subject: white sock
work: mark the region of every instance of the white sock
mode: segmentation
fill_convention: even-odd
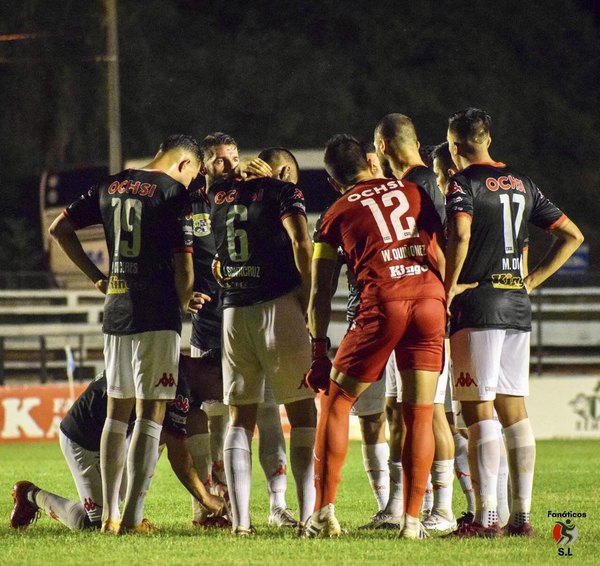
[[[227,483],[232,513],[232,524],[233,528],[239,527],[250,528],[251,524],[249,507],[250,501],[250,493],[252,474],[252,466],[251,445],[252,433],[244,428],[230,426],[224,443],[224,460]]]
[[[421,509],[423,513],[428,513],[432,510],[434,501],[433,490],[432,477],[430,472],[427,480],[426,489],[423,500]]]
[[[212,415],[208,414],[209,424],[212,464],[212,473],[214,478],[218,481],[222,483],[226,482],[223,459],[224,461],[223,451],[224,441],[226,436],[229,419],[227,415]]]
[[[201,433],[186,437],[186,443],[187,447],[192,457],[193,464],[197,471],[200,479],[207,488],[211,487],[212,479],[211,480],[212,464],[210,438],[210,433]],[[193,520],[200,521],[204,518],[204,508],[193,495],[191,496],[192,504]]]
[[[432,464],[433,504],[433,510],[443,512],[448,518],[452,517],[452,507],[453,487],[454,473],[453,475],[454,459],[449,460],[434,460]]]
[[[498,474],[497,494],[498,506],[498,518],[500,526],[504,526],[508,523],[510,514],[508,492],[509,471],[507,457],[507,453],[501,424],[498,421],[498,433],[500,454]]]
[[[262,404],[258,406],[257,417],[257,425],[259,432],[259,460],[267,481],[267,488],[271,510],[280,507],[287,508],[285,496],[287,488],[287,460],[285,442],[281,425],[279,406],[275,404]]]
[[[458,432],[454,434],[455,452],[455,461],[454,459],[455,472],[467,501],[467,512],[475,513],[475,497],[472,485],[470,470],[468,459],[468,440]]]
[[[145,497],[150,487],[151,481],[154,474],[159,454],[159,444],[162,426],[149,419],[137,418],[132,435],[127,464],[128,483],[123,512],[122,524],[128,527],[135,526],[142,522]]]
[[[100,446],[100,463],[103,499],[102,521],[105,522],[109,520],[117,522],[120,518],[119,503],[119,495],[126,456],[126,435],[128,424],[111,418],[107,418],[103,428]]]
[[[512,503],[509,523],[513,526],[518,527],[529,520],[530,513],[536,452],[535,439],[529,419],[526,418],[504,429],[511,477]]]
[[[88,518],[86,511],[83,505],[80,501],[69,500],[55,494],[39,489],[34,495],[35,503],[41,508],[52,518],[57,520],[71,529],[76,531],[91,527],[92,524]],[[96,507],[97,511],[96,523],[93,526],[100,526],[100,509]]]
[[[387,442],[373,444],[362,444],[363,464],[369,480],[374,497],[375,496],[378,506],[378,511],[384,510],[388,502],[390,491],[390,474],[388,466],[389,454],[389,447]]]
[[[395,462],[390,460],[388,463],[390,478],[390,493],[387,505],[384,512],[398,518],[404,514],[403,493],[402,470],[402,466],[401,462]]]
[[[313,457],[316,429],[312,427],[295,427],[291,429],[290,448],[290,456],[292,472],[296,485],[300,521],[304,523],[309,519],[314,508],[316,496],[314,478]]]
[[[498,438],[497,426],[494,420],[490,419],[478,422],[468,427],[469,433],[469,461],[476,501],[476,521],[486,527],[498,522],[497,503],[497,492],[498,472],[500,452]]]

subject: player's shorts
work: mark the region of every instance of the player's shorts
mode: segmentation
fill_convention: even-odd
[[[197,380],[190,387],[194,401],[192,404],[197,406],[196,400],[201,399],[200,407],[209,417],[226,416],[229,411],[222,401],[223,397],[223,378],[221,362],[222,352],[220,348],[215,348],[204,350],[192,345],[190,345],[190,352],[191,358],[203,360],[204,363]]]
[[[355,416],[362,417],[379,414],[385,411],[385,393],[386,379],[381,379],[374,383],[364,392],[360,396],[351,409],[351,414]]]
[[[454,398],[461,401],[483,401],[494,400],[497,394],[520,396],[527,396],[529,392],[529,384],[530,332],[501,329],[481,329],[468,328],[457,331],[450,337],[453,371]]]
[[[396,364],[396,357],[394,351],[388,360],[385,370],[386,381],[385,396],[391,398],[395,398],[398,403],[402,403],[402,387],[401,374]],[[434,400],[434,404],[441,404],[445,401],[449,380],[449,357],[444,349],[444,366],[438,378]]]
[[[294,402],[315,397],[311,389],[299,387],[304,374],[311,365],[311,347],[304,317],[295,291],[264,303],[242,307],[228,307],[223,310],[223,359],[224,403],[234,405],[243,405],[261,403],[264,398],[264,384],[268,383],[278,404]]]
[[[132,398],[154,400],[174,400],[177,385],[180,342],[180,336],[176,331],[162,330],[128,335],[104,335],[104,354],[106,369],[108,395],[119,399]]]
[[[85,509],[92,526],[100,527],[102,516],[102,506],[103,498],[100,465],[100,451],[89,451],[67,437],[61,430],[59,434],[60,447],[73,477],[80,500]],[[126,481],[122,481],[120,496],[122,501],[126,488]]]
[[[405,368],[441,372],[446,315],[444,303],[439,299],[426,299],[402,300],[386,302],[360,309],[351,328],[343,338],[333,363],[336,370],[349,376],[360,382],[373,382],[379,379],[392,352],[395,351],[397,364],[400,371]]]

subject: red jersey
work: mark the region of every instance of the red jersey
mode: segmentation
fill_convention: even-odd
[[[429,196],[413,182],[390,179],[373,179],[358,183],[335,202],[325,213],[315,236],[315,242],[323,242],[334,248],[341,248],[346,256],[349,268],[355,273],[363,306],[396,300],[426,298],[446,299],[437,259],[436,247],[442,232],[441,221]]]

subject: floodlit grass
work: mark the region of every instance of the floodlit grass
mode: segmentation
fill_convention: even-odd
[[[76,490],[57,443],[0,445],[0,517],[0,562],[7,565],[24,564],[128,564],[339,564],[388,563],[419,565],[468,564],[546,564],[566,560],[574,564],[600,564],[600,520],[597,509],[600,502],[599,443],[595,441],[539,441],[532,522],[537,532],[533,539],[457,540],[448,538],[413,541],[397,540],[393,532],[366,532],[357,530],[376,509],[362,466],[359,444],[352,442],[337,505],[337,514],[343,526],[349,529],[349,535],[338,540],[298,540],[292,532],[267,527],[268,506],[263,474],[256,459],[252,498],[253,522],[259,532],[254,538],[238,539],[223,531],[199,531],[191,527],[190,498],[171,472],[166,457],[162,458],[146,504],[146,516],[163,530],[158,535],[112,537],[93,532],[74,533],[44,514],[36,524],[21,532],[15,532],[7,526],[12,503],[10,495],[12,485],[16,480],[29,479],[41,487],[75,499]],[[572,557],[559,557],[551,532],[556,520],[548,516],[548,510],[586,512],[587,518],[574,520],[579,529],[579,538],[571,547]],[[464,499],[455,481],[455,513],[464,510]],[[295,488],[290,474],[288,492],[288,504],[295,509]]]

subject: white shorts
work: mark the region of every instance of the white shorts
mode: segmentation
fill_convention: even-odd
[[[223,310],[223,324],[222,357],[224,392],[224,403],[234,405],[258,404],[264,400],[264,390],[265,382],[271,387],[275,401],[279,404],[290,403],[314,397],[313,390],[299,386],[304,375],[311,365],[311,347],[304,317],[295,291],[267,302],[245,307],[228,307]]]
[[[529,392],[528,386],[530,350],[530,333],[516,330],[494,329],[480,329],[466,328],[451,335],[451,348],[453,371],[454,399],[462,401],[483,401],[494,400],[497,394],[520,396],[527,396]]]
[[[395,354],[393,351],[385,367],[385,396],[391,398],[395,398],[398,403],[402,403],[402,384],[400,371],[397,369]],[[438,378],[434,401],[435,404],[441,404],[445,402],[449,371],[449,357],[445,346],[444,365],[442,372]]]
[[[100,453],[96,451],[89,451],[70,439],[60,429],[59,438],[61,450],[71,472],[81,502],[85,509],[92,526],[101,526],[103,496],[100,466]],[[120,490],[120,500],[124,498],[126,487],[125,468]]]
[[[363,393],[360,396],[356,402],[352,407],[351,411],[351,415],[360,417],[378,414],[385,411],[385,404],[386,380],[383,378],[375,382]]]
[[[170,400],[175,398],[178,375],[178,367],[180,344],[180,335],[175,331],[161,330],[128,335],[104,335],[104,354],[106,369],[108,395],[120,399],[131,398],[155,400]]]

